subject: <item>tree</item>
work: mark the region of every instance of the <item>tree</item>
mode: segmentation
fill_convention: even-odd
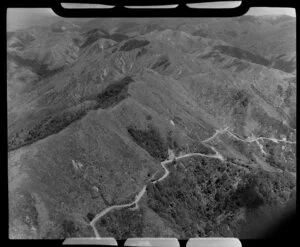
[[[64,238],[75,237],[77,234],[79,230],[77,226],[76,227],[75,223],[69,220],[63,220],[62,225],[63,232],[63,236]]]

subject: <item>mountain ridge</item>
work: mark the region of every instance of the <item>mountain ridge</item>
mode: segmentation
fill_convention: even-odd
[[[9,33],[7,42],[8,54],[8,116],[9,223],[10,237],[15,238],[39,238],[94,237],[95,228],[101,236],[109,235],[120,238],[132,232],[137,237],[145,236],[206,237],[251,236],[252,230],[251,225],[269,210],[278,210],[289,204],[295,184],[296,158],[296,86],[294,61],[295,48],[293,28],[294,19],[281,17],[273,24],[261,18],[246,16],[226,19],[186,18],[132,19],[102,19],[75,25],[59,21],[46,28],[36,28]],[[124,209],[106,214],[104,218],[91,225],[92,219],[100,212],[114,205],[130,203],[146,184],[149,188],[134,210]],[[164,181],[148,186],[147,181],[152,178],[163,177],[166,171],[161,162],[186,155],[187,159],[170,162],[169,175]],[[192,153],[211,154],[206,144],[224,159],[219,160],[206,157],[188,157]],[[269,55],[264,48],[272,44],[275,52]],[[226,126],[234,135],[220,134]],[[207,138],[209,143],[201,144]],[[156,229],[164,229],[159,234]]]

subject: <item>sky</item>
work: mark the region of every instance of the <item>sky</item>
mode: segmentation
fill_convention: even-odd
[[[45,8],[35,8],[37,9],[31,8],[26,9],[18,8],[10,8],[8,9],[7,10],[7,30],[15,30],[20,29],[27,28],[31,26],[36,25],[38,21],[44,18],[49,17],[55,16],[55,13],[51,10],[53,9]]]
[[[19,8],[20,9],[15,8],[13,9],[11,8],[7,10],[7,28],[9,31],[14,30],[27,28],[38,24],[40,25],[44,25],[42,20],[47,17],[51,17],[56,16],[52,9],[43,8],[29,8],[25,9]],[[272,8],[258,7],[256,8],[252,8],[245,14],[250,15],[289,15],[295,17],[296,13],[294,8]],[[205,8],[209,7],[212,8],[218,8],[222,7],[225,8],[229,8],[236,7],[240,5],[240,1],[232,1],[223,3],[222,2],[208,3],[203,3],[192,6],[196,7],[200,5]],[[104,7],[106,6],[100,5],[98,6],[106,8]],[[84,7],[89,7],[88,5]]]

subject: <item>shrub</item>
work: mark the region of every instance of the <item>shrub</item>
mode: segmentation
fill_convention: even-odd
[[[293,73],[296,68],[296,63],[294,59],[293,58],[289,61],[286,61],[282,59],[276,59],[274,64],[273,68],[284,71],[284,72],[289,73]]]
[[[190,167],[189,171],[182,174],[180,171],[171,171],[171,175],[164,182],[163,186],[159,183],[152,185],[151,189],[147,190],[148,206],[164,219],[171,223],[179,232],[181,238],[197,237],[197,222],[203,222],[205,226],[201,232],[203,237],[216,234],[214,227],[216,218],[221,214],[236,210],[237,206],[233,207],[233,203],[230,196],[232,192],[232,182],[233,172],[229,171],[229,177],[221,176],[216,173],[217,168],[225,166],[217,160],[201,158],[197,158],[197,165]],[[196,162],[191,158],[191,162]]]
[[[120,42],[129,38],[127,35],[115,33],[106,37],[107,38],[108,38],[118,42]]]
[[[90,34],[83,44],[82,44],[80,48],[84,48],[90,45],[95,42],[102,37],[104,36],[96,32],[93,32],[95,33]]]
[[[90,212],[87,214],[87,219],[88,217],[89,221],[92,221],[94,218],[95,216],[96,215]]]
[[[74,38],[72,39],[74,44],[77,46],[80,44],[80,39],[78,38]]]
[[[82,102],[82,105],[75,106],[53,115],[49,115],[49,114],[29,129],[17,132],[9,136],[8,141],[8,147],[9,151],[13,150],[20,147],[24,145],[30,144],[36,141],[44,138],[50,135],[58,132],[65,128],[73,122],[83,117],[88,111],[92,109],[105,108],[111,107],[118,103],[129,95],[127,93],[129,83],[133,82],[133,79],[130,77],[126,77],[121,80],[108,86],[107,88],[93,99],[95,101],[90,101]]]
[[[201,153],[207,155],[212,155],[216,153],[209,147],[205,145],[198,141],[195,142],[191,143],[189,148],[190,152],[199,153]]]
[[[133,127],[131,127],[127,128],[128,132],[136,143],[144,149],[152,156],[160,160],[164,160],[168,157],[167,146],[164,142],[159,133],[154,127],[151,127],[150,130],[139,130]]]
[[[148,45],[149,43],[150,45],[150,41],[146,40],[142,40],[132,39],[124,43],[124,44],[120,49],[120,51],[130,51],[134,49],[140,48]]]
[[[263,205],[264,201],[262,197],[257,191],[256,187],[253,185],[246,185],[245,187],[241,188],[239,188],[236,192],[237,195],[234,196],[236,196],[238,205],[243,206],[250,209],[254,209],[262,205]]]
[[[123,209],[114,211],[104,216],[101,220],[96,223],[96,225],[97,229],[100,225],[105,227],[109,237],[113,237],[117,239],[117,240],[121,239],[125,239],[131,237],[142,237],[143,227],[144,227],[143,216],[143,211],[131,211],[126,208]]]
[[[53,33],[54,32],[62,33],[65,31],[61,28],[52,28]]]
[[[127,76],[118,82],[110,85],[99,94],[96,98],[97,103],[97,107],[95,108],[107,108],[112,106],[118,103],[122,100],[126,98],[128,95],[127,90],[128,92],[128,86],[133,80],[131,77]]]
[[[19,65],[30,69],[31,70],[35,73],[42,78],[46,78],[51,76],[63,70],[64,68],[64,66],[57,68],[53,69],[49,69],[47,64],[38,62],[37,60],[25,59],[22,58],[22,57],[15,55],[7,54],[7,59],[15,62]]]
[[[224,54],[241,59],[254,63],[259,64],[266,66],[270,65],[270,61],[259,55],[253,54],[249,52],[236,47],[221,45],[218,46],[215,46],[215,49],[219,51]]]
[[[140,57],[147,53],[147,49],[143,47],[141,48],[143,49],[139,49],[141,50],[137,53],[136,57]]]
[[[194,36],[207,37],[209,36],[207,32],[205,30],[201,29],[200,29],[195,31],[191,34]]]
[[[64,238],[66,238],[75,237],[78,233],[79,229],[74,223],[74,222],[68,220],[64,220],[62,223],[62,230],[63,230],[62,234]]]
[[[166,56],[161,56],[155,64],[154,63],[152,67],[150,68],[155,69],[156,69],[160,67],[164,67],[162,68],[165,69],[170,65],[170,62],[168,56],[164,55]]]

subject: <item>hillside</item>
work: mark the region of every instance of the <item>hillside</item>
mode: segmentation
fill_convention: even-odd
[[[273,20],[267,18],[246,16],[227,20],[192,18],[94,19],[80,25],[62,21],[50,25],[46,28],[35,27],[10,33],[7,40],[8,60],[8,149],[10,238],[53,239],[71,237],[94,237],[96,232],[101,236],[112,236],[118,239],[131,237],[172,236],[180,238],[224,236],[253,237],[255,222],[266,221],[276,214],[286,214],[285,206],[294,203],[292,192],[295,188],[296,156],[296,99],[294,19],[284,18]],[[144,194],[134,208],[122,207],[96,220],[97,215],[111,207],[130,204],[146,186]],[[275,47],[269,55],[266,49],[271,43]],[[172,158],[188,156],[178,162]]]

